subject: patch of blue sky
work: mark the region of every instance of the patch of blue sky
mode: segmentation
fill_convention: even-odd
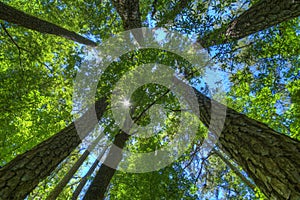
[[[206,69],[206,73],[204,78],[202,77],[203,81],[202,82],[192,86],[196,87],[201,92],[201,88],[205,87],[205,82],[210,88],[210,90],[214,90],[217,88],[222,87],[222,90],[228,91],[230,89],[230,85],[229,78],[228,74],[220,69],[220,65],[216,64],[212,65],[214,66],[208,67]],[[149,14],[146,19],[147,19],[147,23],[150,28],[155,28],[157,23],[156,21],[151,18],[150,14]],[[196,41],[198,34],[199,33],[193,32],[192,33],[185,35],[189,38],[195,41]],[[210,7],[208,12],[208,16],[209,15],[213,16],[217,14],[215,10],[211,7]],[[166,37],[165,36],[163,31],[157,35],[158,40],[162,40]],[[216,199],[222,198],[222,196],[226,195],[223,193],[225,192],[221,190],[219,196],[217,197],[212,197],[211,200]],[[224,14],[224,18],[226,18],[230,19],[229,15],[231,11],[232,10],[226,10]],[[88,166],[80,170],[79,174],[82,175],[86,173],[88,169]],[[212,48],[210,52],[210,56],[212,57],[217,53],[216,49]],[[88,158],[88,162],[93,163],[96,157]],[[87,36],[91,39],[96,39],[91,35]],[[247,3],[246,2],[243,6],[247,7]],[[85,188],[85,190],[88,186],[88,183]],[[216,27],[211,27],[211,29],[212,29]],[[201,77],[197,77],[198,80]],[[216,2],[218,1],[214,1],[212,2]],[[182,17],[185,18],[185,16]],[[217,23],[216,26],[218,26]],[[247,2],[249,1],[244,1]],[[240,6],[235,6],[238,7]],[[220,84],[221,81],[221,86]]]

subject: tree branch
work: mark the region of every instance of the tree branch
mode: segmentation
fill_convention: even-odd
[[[18,49],[19,57],[20,67],[22,67],[22,64],[21,53],[22,55],[21,50],[22,48],[18,45],[8,31],[3,23],[1,23],[1,26],[10,39],[17,48]]]
[[[231,162],[222,155],[222,153],[215,149],[212,151],[220,158],[221,158],[222,161],[235,173],[244,183],[254,191],[256,187],[256,186],[247,179]]]
[[[296,3],[291,0],[262,0],[257,3],[247,10],[237,18],[232,21],[227,25],[213,31],[202,38],[198,40],[203,47],[207,48],[211,46],[230,42],[235,41],[257,32],[275,25],[280,23],[294,18],[300,16],[300,3]]]
[[[74,32],[61,27],[54,24],[25,13],[12,7],[0,2],[0,19],[4,20],[8,22],[16,24],[32,30],[39,31],[37,32],[51,34],[66,38],[72,40],[76,42],[90,46],[96,46],[98,45],[94,42],[77,34]]]

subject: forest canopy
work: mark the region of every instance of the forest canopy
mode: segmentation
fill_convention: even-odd
[[[48,1],[2,0],[0,4],[0,109],[1,113],[0,142],[0,199],[151,199],[261,199],[300,200],[300,2],[293,0],[203,0],[199,1],[181,0],[106,0]]]

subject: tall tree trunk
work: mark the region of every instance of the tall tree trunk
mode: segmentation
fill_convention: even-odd
[[[104,199],[104,196],[110,182],[113,176],[114,175],[119,164],[122,159],[122,149],[123,149],[125,145],[127,140],[129,139],[129,135],[122,131],[120,133],[116,135],[113,144],[116,145],[111,147],[105,161],[101,166],[88,189],[84,197],[84,200],[100,200]],[[104,164],[108,162],[109,162],[111,167],[110,167]]]
[[[121,18],[123,23],[123,28],[126,30],[134,29],[135,28],[139,28],[142,26],[141,19],[141,15],[139,9],[139,0],[112,0],[113,5],[117,10],[117,11]]]
[[[17,199],[15,200],[23,199],[37,186],[39,182],[49,175],[58,165],[62,161],[81,143],[81,139],[88,135],[88,133],[94,129],[94,127],[98,122],[94,120],[90,119],[90,112],[94,112],[93,108],[96,110],[97,118],[100,119],[105,111],[107,106],[106,99],[104,98],[96,102],[95,107],[91,107],[77,122],[84,126],[81,131],[82,135],[79,137],[76,130],[74,122],[72,123],[61,131],[38,145],[32,149],[17,157],[0,169],[0,200],[13,199]]]
[[[199,117],[205,126],[209,127],[212,132],[221,131],[218,142],[221,148],[226,154],[237,162],[248,174],[254,181],[255,183],[269,199],[286,199],[295,200],[300,199],[300,142],[277,132],[270,128],[266,125],[237,112],[217,102],[212,103],[210,99],[199,92],[198,90],[194,89],[195,93],[197,94],[199,106],[199,110],[201,114]],[[210,127],[211,116],[211,107],[216,105],[217,110],[221,110],[226,109],[226,117],[224,127],[222,127],[222,122],[218,123],[218,119],[211,119],[215,121],[215,126]],[[213,114],[218,116],[218,113]]]
[[[97,46],[97,44],[96,43],[73,32],[61,27],[54,24],[38,18],[27,14],[12,7],[0,2],[0,19],[4,20],[8,22],[16,24],[42,33],[46,33],[55,35],[63,37],[74,41],[83,44],[90,46]]]
[[[300,16],[300,4],[295,1],[291,0],[261,0],[246,11],[227,25],[210,33],[199,40],[202,46],[206,48],[213,45],[216,45],[225,43],[240,39],[254,33],[259,31],[270,27],[293,18]]]
[[[111,163],[110,167],[104,164],[102,164],[95,177],[88,189],[84,197],[84,200],[100,200],[104,199],[104,196],[107,189],[112,178],[115,173],[116,169],[120,162],[122,158],[122,151],[119,149],[123,149],[129,137],[125,132],[121,131],[115,136],[113,144],[120,148],[117,148],[114,146],[110,149],[107,157],[105,163]],[[131,30],[129,29],[139,28],[142,26],[140,13],[139,6],[139,0],[112,0],[113,4],[117,10],[123,22],[123,26],[125,30]],[[134,32],[134,36],[138,42],[142,40],[142,36],[140,32]]]
[[[130,127],[133,125],[129,123],[128,122],[127,118],[124,123],[123,129],[119,131],[119,132],[115,137],[113,142],[114,146],[111,147],[107,156],[104,162],[101,166],[94,179],[88,189],[84,197],[84,200],[100,200],[104,199],[105,195],[105,193],[113,176],[114,175],[117,168],[122,159],[123,155],[122,156],[122,151],[125,146],[126,143],[130,137],[130,135],[126,134],[130,131]],[[142,113],[140,113],[137,117],[133,118],[133,122],[138,122],[143,115],[162,97],[166,95],[169,91],[170,90],[168,90],[159,97],[145,108]],[[105,165],[109,163],[109,166]],[[122,131],[125,130],[127,131]]]
[[[92,166],[90,167],[88,171],[81,180],[79,184],[75,190],[72,196],[72,200],[76,200],[86,183],[88,179],[92,174],[96,168],[99,163],[101,159],[105,153],[107,149],[107,147],[105,147],[102,151],[101,153],[94,162]]]
[[[103,133],[101,133],[92,143],[92,144],[88,146],[88,147],[85,151],[76,162],[62,179],[51,192],[47,198],[45,199],[48,200],[54,200],[57,198],[64,188],[68,183],[80,167],[89,155],[90,153],[96,146],[102,138],[103,137]]]
[[[219,106],[221,110],[227,110],[225,124],[222,128],[222,122],[213,124],[217,125],[220,124],[220,127],[210,127],[211,113],[211,100],[195,89],[198,98],[200,114],[199,118],[202,122],[213,131],[222,131],[219,139],[219,143],[222,149],[240,165],[245,170],[267,197],[274,199],[290,199],[295,200],[300,198],[299,189],[300,191],[300,145],[299,141],[294,140],[271,129],[266,125],[237,112],[219,103],[214,103],[213,106]],[[265,8],[267,9],[274,8],[272,1],[268,6],[268,0],[263,0],[247,11],[230,26],[226,32],[230,33],[231,40],[236,40],[250,34],[294,17],[299,15],[299,7],[297,5],[289,3],[286,6],[277,0],[275,2],[279,3],[282,9],[294,9],[297,11],[291,11],[291,15],[286,12],[279,12],[280,20],[274,19],[274,14],[266,15],[271,13],[264,12],[267,17],[273,17],[268,21],[269,25],[261,21],[256,22],[246,18],[252,15],[261,17],[254,12],[261,11]],[[116,169],[102,165],[86,194],[84,199],[88,200],[93,199],[104,199],[104,194]],[[138,11],[134,12],[125,6],[130,4],[125,0],[114,0],[113,2],[123,21],[125,29],[139,28],[140,23],[136,23],[137,16],[139,16]],[[125,144],[127,135],[120,136],[115,138],[114,143],[119,143],[120,147]],[[132,22],[126,22],[133,13],[138,14],[133,16]],[[118,155],[117,160],[117,164],[120,162],[122,155]],[[252,32],[247,30],[252,30],[252,26],[256,27]],[[228,42],[226,39],[220,42]],[[278,170],[272,170],[275,166]],[[134,5],[138,4],[137,0]]]
[[[217,105],[227,110],[225,125],[219,138],[219,143],[222,149],[242,167],[269,198],[278,199],[300,199],[300,181],[300,146],[299,142],[276,132],[264,124],[250,118],[220,104]],[[39,181],[48,176],[51,172],[81,141],[75,130],[74,122],[72,124],[54,136],[27,152],[17,157],[0,170],[0,197],[3,199],[22,199],[37,185]],[[226,29],[219,31],[219,34],[231,35],[218,43],[231,40],[235,40],[246,36],[250,34],[299,15],[299,5],[293,4],[291,2],[275,0],[271,2],[270,0],[263,0],[247,11],[239,18]],[[134,8],[138,7],[138,0],[113,0],[114,4],[121,2],[117,9],[122,19],[128,19],[133,16],[132,21],[123,22],[126,30],[141,27],[140,19],[136,16],[140,16]],[[200,120],[208,127],[211,116],[210,112],[211,104],[211,100],[203,95],[199,91],[195,90],[199,101],[201,115]],[[106,168],[98,176],[109,182],[114,173],[114,169],[110,168]],[[106,107],[106,103],[101,100],[102,104],[96,103],[98,118],[101,117]],[[16,10],[1,3],[0,18],[5,18],[8,14],[2,11],[7,8],[13,11]],[[122,145],[126,137],[119,134],[113,143]],[[45,28],[42,20],[37,22],[41,27],[41,33]],[[28,26],[28,28],[32,27],[30,20],[25,20],[24,24]],[[279,9],[274,15],[270,11],[276,8],[279,4]],[[122,7],[128,10],[123,16],[120,11]],[[254,21],[258,17],[266,17],[264,20]],[[14,18],[10,12],[9,19]],[[52,28],[48,33],[54,34]],[[260,13],[264,13],[264,15],[256,16]],[[67,37],[65,33],[60,36]],[[257,12],[252,11],[255,7]],[[94,124],[89,121],[88,125]]]

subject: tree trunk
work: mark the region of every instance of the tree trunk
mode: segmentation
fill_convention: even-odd
[[[270,27],[293,18],[300,16],[300,4],[292,0],[262,0],[253,5],[253,6],[231,22],[228,25],[216,30],[200,39],[199,41],[204,48],[208,48],[209,46],[221,44],[237,40],[259,31]]]
[[[84,197],[84,200],[100,200],[104,199],[104,196],[110,182],[122,158],[122,151],[119,149],[123,149],[129,137],[125,132],[121,131],[115,136],[113,144],[120,148],[117,148],[114,146],[110,149],[105,161],[101,166],[94,179],[88,189]],[[113,0],[112,2],[120,16],[123,22],[123,26],[125,30],[131,30],[129,29],[139,28],[142,26],[139,8],[139,0]],[[142,41],[143,37],[141,32],[134,32],[134,36],[137,41]],[[109,162],[111,167],[104,164]]]
[[[114,175],[119,164],[122,159],[122,150],[130,136],[126,134],[127,133],[121,131],[120,133],[116,135],[113,144],[116,145],[111,147],[105,161],[101,166],[88,189],[84,197],[84,200],[100,200],[104,199],[104,196],[110,182],[113,176]],[[110,167],[104,164],[108,163],[109,162],[111,167]],[[115,147],[117,146],[118,148]]]
[[[59,195],[77,171],[86,159],[90,153],[96,146],[102,138],[103,136],[102,132],[92,143],[92,144],[88,146],[88,147],[85,151],[71,168],[66,175],[64,175],[63,179],[59,182],[46,199],[47,200],[55,200]]]
[[[243,181],[246,185],[254,191],[256,187],[256,186],[252,183],[241,173],[239,169],[232,164],[229,160],[222,155],[222,153],[215,149],[214,152],[232,171]]]
[[[88,110],[77,122],[85,126],[80,133],[84,133],[80,137],[77,133],[74,122],[72,123],[61,131],[22,155],[17,156],[17,157],[0,169],[0,200],[13,199],[17,199],[15,200],[23,199],[37,186],[39,182],[49,175],[57,166],[63,160],[81,143],[81,139],[88,135],[89,132],[94,129],[94,127],[98,122],[94,120],[90,119],[90,115],[89,113],[96,109],[97,118],[100,119],[105,111],[107,106],[106,99],[104,98],[95,103],[95,107]]]
[[[114,174],[118,166],[121,161],[123,156],[122,151],[126,143],[131,136],[126,133],[129,133],[132,126],[127,118],[124,123],[123,128],[115,137],[113,142],[114,146],[111,147],[107,156],[104,162],[101,166],[95,177],[92,182],[87,191],[84,197],[84,200],[101,200],[105,198],[105,193]],[[132,119],[134,122],[138,122],[141,118],[159,99],[167,94],[170,91],[168,90],[165,92],[154,101],[147,106],[138,116]],[[122,131],[125,129],[127,131]]]
[[[107,149],[107,147],[105,147],[102,151],[101,153],[94,162],[92,166],[90,167],[88,171],[85,175],[81,180],[79,184],[75,190],[72,196],[72,200],[76,200],[86,183],[88,179],[92,174],[96,168],[100,161]]]
[[[38,32],[51,34],[63,37],[74,41],[83,44],[90,46],[97,46],[97,44],[96,43],[73,32],[61,27],[54,24],[38,18],[27,14],[12,7],[0,2],[0,19],[4,20],[8,22],[16,24],[32,30],[38,31]]]
[[[199,118],[212,132],[217,131],[221,131],[219,139],[219,143],[222,149],[240,165],[245,170],[267,197],[271,199],[299,199],[300,195],[298,191],[300,191],[300,143],[271,129],[266,125],[237,112],[219,103],[214,103],[213,106],[219,106],[221,110],[227,111],[224,127],[222,121],[213,123],[213,127],[210,126],[212,101],[194,88],[198,98],[200,114]],[[300,7],[292,3],[282,3],[278,0],[274,1],[283,9],[278,13],[272,14],[271,9],[277,7],[277,5],[268,0],[263,0],[254,6],[243,14],[227,29],[226,33],[230,33],[231,40],[236,40],[255,32],[292,18],[299,15]],[[115,169],[102,165],[85,196],[84,200],[97,199],[104,199],[104,195],[109,183],[115,172]],[[114,0],[113,2],[122,19],[126,30],[140,27],[137,21],[138,11],[133,12],[125,6],[130,4],[125,0]],[[114,143],[119,143],[120,147],[126,143],[127,135],[120,136],[115,138]],[[250,20],[249,16],[256,17],[267,17],[267,23],[260,19],[260,21]],[[120,162],[122,155],[117,155],[116,164]],[[259,11],[265,14],[263,16],[255,12]],[[132,22],[126,22],[131,15]],[[274,18],[275,14],[280,19]],[[135,12],[137,16],[132,16]],[[226,39],[221,41],[226,43]],[[212,120],[218,121],[217,118]],[[138,1],[133,4],[138,4]]]
[[[255,183],[269,199],[283,199],[295,200],[300,199],[300,142],[273,130],[266,125],[237,112],[217,102],[212,103],[210,99],[195,89],[194,90],[198,98],[200,115],[199,117],[205,126],[209,127],[210,131],[214,132],[221,130],[218,143],[219,143],[221,149],[230,157],[236,161],[238,165],[242,167],[254,181]],[[226,118],[223,128],[221,120],[219,123],[217,118],[211,119],[211,107],[216,105],[217,110],[221,110],[226,109]],[[214,122],[214,126],[210,128],[210,122]],[[213,115],[218,117],[218,112]]]
[[[133,28],[138,28],[142,27],[141,19],[141,15],[139,9],[139,0],[112,0],[112,2],[117,11],[121,18],[123,23],[123,28],[126,30],[135,29]]]

